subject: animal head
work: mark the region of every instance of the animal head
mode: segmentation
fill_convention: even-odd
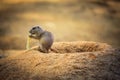
[[[38,26],[34,26],[29,32],[30,34],[34,34],[38,35],[42,33],[43,31],[43,29],[42,28]]]

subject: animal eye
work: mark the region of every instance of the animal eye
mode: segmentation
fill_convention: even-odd
[[[31,28],[34,29],[35,29],[35,27]]]

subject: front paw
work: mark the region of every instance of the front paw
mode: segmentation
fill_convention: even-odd
[[[30,35],[28,36],[31,38],[34,36]]]

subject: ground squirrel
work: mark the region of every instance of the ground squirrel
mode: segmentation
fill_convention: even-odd
[[[40,52],[48,53],[48,52],[52,45],[54,40],[53,37],[52,33],[44,30],[39,26],[35,26],[28,32],[30,33],[29,37],[34,39],[39,40],[40,45],[39,43],[39,49],[38,50],[42,51]]]

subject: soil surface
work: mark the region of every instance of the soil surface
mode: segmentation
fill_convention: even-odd
[[[120,78],[120,67],[119,69],[120,63],[120,50],[112,48],[110,45],[104,43],[90,42],[82,41],[80,41],[76,42],[58,42],[53,44],[52,49],[49,53],[42,53],[38,51],[34,50],[31,50],[27,52],[24,51],[26,50],[15,50],[1,51],[1,54],[3,51],[5,55],[6,54],[3,58],[0,59],[0,80],[119,80]]]

